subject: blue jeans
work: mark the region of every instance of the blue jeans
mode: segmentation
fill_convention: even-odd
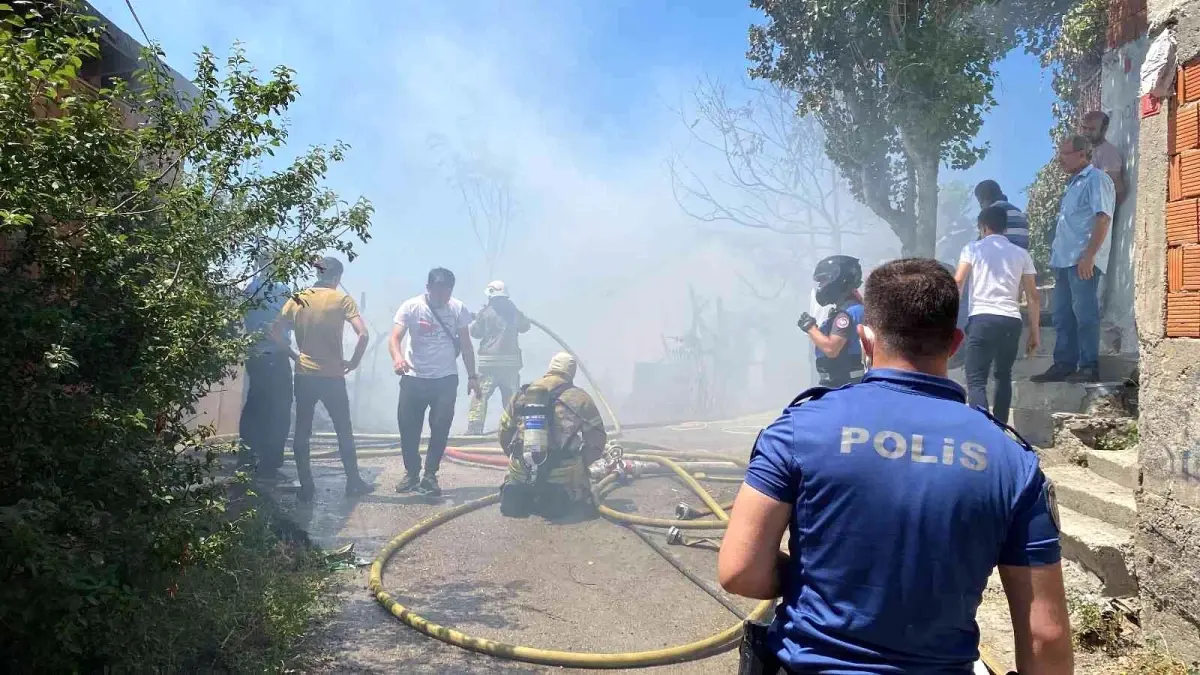
[[[1012,368],[1019,350],[1022,322],[1020,318],[985,314],[978,314],[970,318],[967,328],[965,367],[968,386],[968,402],[973,405],[988,409],[987,388],[989,373],[994,370],[996,380],[995,397],[992,413],[995,418],[1004,423],[1008,423],[1012,393]]]
[[[1102,273],[1097,267],[1091,279],[1087,280],[1081,279],[1075,266],[1063,268],[1054,268],[1056,282],[1053,297],[1053,324],[1056,334],[1056,340],[1053,357],[1054,364],[1067,368],[1098,368],[1100,327],[1099,292]]]

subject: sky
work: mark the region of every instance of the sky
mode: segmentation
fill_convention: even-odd
[[[402,301],[421,292],[430,267],[447,266],[459,276],[457,295],[476,311],[482,305],[487,269],[458,194],[448,184],[443,152],[430,144],[437,135],[456,148],[485,148],[510,175],[515,214],[496,274],[508,283],[517,303],[563,336],[583,356],[613,399],[628,395],[635,361],[654,361],[662,355],[662,334],[682,334],[688,323],[688,286],[739,306],[737,272],[745,266],[681,212],[671,193],[666,161],[686,146],[687,133],[674,111],[700,76],[736,84],[746,73],[747,28],[762,17],[745,3],[713,0],[495,0],[417,1],[409,0],[131,0],[146,33],[166,50],[168,63],[186,76],[193,75],[192,54],[206,45],[221,57],[238,41],[262,73],[279,63],[293,68],[302,94],[288,114],[293,149],[345,140],[351,147],[347,160],[331,172],[330,185],[349,200],[364,194],[376,207],[372,238],[347,270],[343,283],[356,295],[366,292],[366,315],[378,336]],[[1017,53],[1001,62],[995,109],[988,115],[979,140],[991,142],[991,154],[963,176],[943,172],[943,180],[997,179],[1017,204],[1024,204],[1023,188],[1052,153],[1045,131],[1052,123],[1050,80],[1032,58]],[[96,8],[132,36],[143,39],[124,0],[92,0]],[[539,370],[554,347],[542,337],[529,337],[526,346],[528,370]],[[802,307],[779,307],[776,319],[790,329]],[[689,160],[702,170],[716,160],[696,155]],[[387,377],[386,354],[378,366]]]

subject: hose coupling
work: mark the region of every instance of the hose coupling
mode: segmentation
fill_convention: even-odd
[[[697,518],[700,514],[688,504],[684,502],[679,502],[675,508],[675,517],[679,520],[691,520]]]
[[[682,545],[684,542],[684,537],[680,528],[673,526],[667,530],[666,536],[666,540],[669,545]]]

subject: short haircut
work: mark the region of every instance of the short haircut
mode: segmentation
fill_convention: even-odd
[[[992,232],[998,234],[1004,234],[1007,229],[1007,224],[1008,218],[1006,209],[998,206],[990,206],[980,211],[978,218],[978,222]]]
[[[976,198],[991,203],[1007,198],[996,181],[990,179],[982,181],[975,186],[974,193]]]
[[[317,270],[317,280],[324,282],[335,280],[340,278],[344,270],[343,264],[338,259],[327,256],[318,261],[315,266]]]
[[[450,270],[438,267],[430,270],[427,279],[427,285],[432,286],[446,288],[454,288],[456,281],[455,276]]]
[[[1093,147],[1091,142],[1087,137],[1080,134],[1074,134],[1065,138],[1063,142],[1065,143],[1069,143],[1074,151],[1084,151],[1090,156]]]
[[[887,263],[875,269],[866,281],[864,299],[864,324],[871,328],[889,351],[911,360],[922,360],[949,355],[957,324],[959,305],[959,291],[953,276],[936,260],[921,258],[906,258]]]
[[[1108,115],[1102,111],[1096,110],[1085,114],[1084,119],[1095,119],[1100,121],[1100,131],[1102,134],[1107,132],[1110,123],[1110,119]]]

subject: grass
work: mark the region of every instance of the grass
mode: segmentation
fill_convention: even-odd
[[[1101,435],[1096,440],[1096,449],[1103,451],[1119,451],[1127,449],[1134,446],[1138,443],[1139,437],[1138,429],[1136,423],[1132,423],[1121,427],[1119,427]]]
[[[306,536],[287,523],[272,502],[248,492],[236,502],[241,510],[223,529],[209,537],[175,581],[139,620],[139,653],[129,654],[127,661],[139,671],[172,672],[280,672],[305,668],[307,656],[313,653],[307,642],[314,628],[333,610],[327,601],[333,569],[323,553],[309,544]]]
[[[1110,656],[1119,656],[1127,652],[1131,643],[1125,634],[1122,617],[1116,610],[1104,603],[1099,602],[1076,593],[1068,592],[1068,607],[1070,614],[1073,642],[1076,649],[1088,652],[1102,652]]]
[[[1071,621],[1073,644],[1077,652],[1096,653],[1118,660],[1119,666],[1115,671],[1105,668],[1104,673],[1119,673],[1123,675],[1200,675],[1200,664],[1194,663],[1189,665],[1171,656],[1164,643],[1152,641],[1140,642],[1134,630],[1126,630],[1125,622],[1119,611],[1104,602],[1073,591],[1068,591],[1068,606]]]

